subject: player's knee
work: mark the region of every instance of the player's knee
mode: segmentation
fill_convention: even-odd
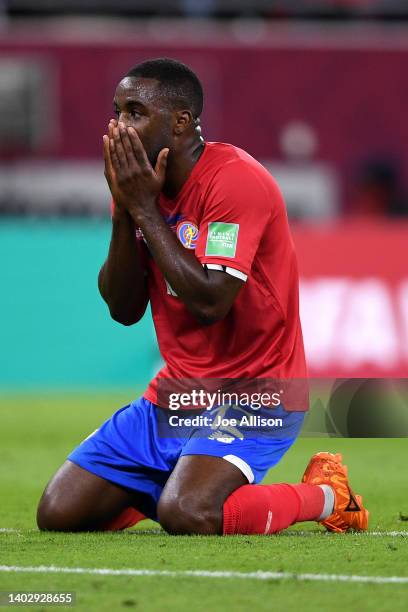
[[[168,533],[176,535],[191,535],[195,534],[210,535],[220,534],[222,531],[222,517],[221,512],[208,503],[192,495],[180,495],[175,498],[168,498],[164,495],[160,500],[158,506],[158,518],[161,525]]]
[[[40,530],[58,530],[56,531],[64,530],[64,516],[57,504],[53,504],[52,500],[48,499],[43,496],[40,501],[37,510],[37,525]]]
[[[61,531],[74,531],[78,530],[78,526],[77,522],[63,502],[62,498],[54,493],[49,491],[46,489],[39,503],[37,511],[37,525],[40,530]]]

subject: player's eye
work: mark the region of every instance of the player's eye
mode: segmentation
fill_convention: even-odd
[[[141,115],[141,113],[136,109],[132,109],[130,113],[132,117],[140,117]]]

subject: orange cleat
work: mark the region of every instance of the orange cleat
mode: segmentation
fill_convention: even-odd
[[[319,522],[328,530],[341,533],[351,530],[363,531],[367,530],[369,513],[362,505],[362,497],[353,493],[349,485],[348,480],[347,467],[342,465],[342,458],[341,454],[334,454],[326,452],[319,452],[312,457],[306,469],[302,479],[303,483],[318,485],[326,484],[332,487],[335,496],[334,509],[333,513],[327,518]]]

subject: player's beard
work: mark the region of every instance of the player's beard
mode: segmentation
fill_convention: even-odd
[[[161,144],[164,140],[160,139],[160,144],[157,144],[151,145],[150,143],[146,143],[142,141],[143,146],[144,146],[147,157],[149,161],[153,168],[155,168],[160,151],[164,148],[169,146],[165,144]]]
[[[161,149],[158,150],[153,153],[147,153],[147,158],[148,156],[149,161],[153,168],[155,168],[157,161],[159,153]]]

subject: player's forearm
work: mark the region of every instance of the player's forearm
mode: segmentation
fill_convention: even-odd
[[[144,314],[148,301],[148,296],[145,272],[136,244],[135,227],[132,219],[127,213],[116,210],[112,219],[112,233],[108,256],[99,273],[98,284],[101,295],[107,304],[113,319],[125,325],[130,325],[138,321]]]
[[[137,221],[142,230],[150,251],[168,283],[190,311],[195,316],[203,323],[211,323],[225,315],[226,311],[220,299],[220,294],[210,276],[192,252],[184,248],[162,218],[156,207],[151,207],[148,213],[138,216]]]

